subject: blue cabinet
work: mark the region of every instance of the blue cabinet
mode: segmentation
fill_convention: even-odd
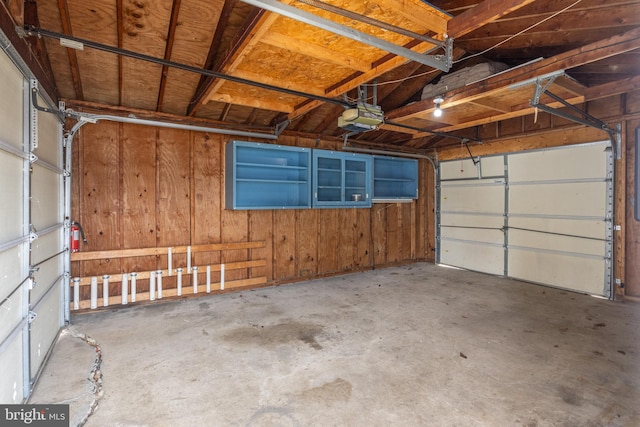
[[[418,198],[418,161],[415,159],[411,159],[381,156],[373,156],[373,202],[395,202],[408,201]]]
[[[268,144],[237,141],[232,141],[226,144],[225,203],[227,209],[295,209],[311,207],[311,149]]]
[[[359,154],[313,149],[313,172],[314,176],[313,195],[313,207],[371,207],[371,156]]]

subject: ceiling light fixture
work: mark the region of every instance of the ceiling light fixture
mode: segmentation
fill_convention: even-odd
[[[442,115],[442,111],[440,106],[444,99],[442,96],[436,96],[433,101],[436,104],[436,108],[433,113],[435,117],[441,117]]]

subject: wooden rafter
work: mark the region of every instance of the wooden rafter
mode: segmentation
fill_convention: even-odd
[[[166,60],[170,60],[174,43],[176,30],[178,22],[178,17],[180,12],[181,0],[173,0],[172,8],[165,48],[164,59]],[[156,111],[162,111],[162,109],[165,91],[168,72],[169,67],[165,64],[162,69],[157,102]]]
[[[609,57],[640,48],[640,27],[622,34],[581,47],[550,58],[535,62],[529,65],[511,70],[472,85],[458,89],[446,94],[446,105],[450,107],[490,96],[505,90],[511,85],[546,74],[572,68]],[[421,115],[433,109],[433,99],[425,99],[388,113],[388,117],[393,120],[400,121],[407,120],[415,116]]]
[[[218,51],[218,47],[224,35],[224,31],[228,23],[234,8],[238,0],[225,0],[221,13],[207,56],[204,66],[205,69],[214,69],[214,63],[216,55]],[[202,102],[212,84],[215,79],[207,76],[201,76],[201,77],[188,106],[187,111],[187,116],[193,116],[198,108],[202,105]]]
[[[484,0],[483,2],[453,18],[447,23],[447,33],[449,37],[458,38],[463,36],[497,19],[533,2],[535,0]]]
[[[71,48],[66,48],[69,61],[76,98],[83,100],[84,98],[82,85],[76,50]],[[58,5],[60,12],[60,16],[63,32],[69,35],[73,35],[68,7],[67,0],[58,0]]]

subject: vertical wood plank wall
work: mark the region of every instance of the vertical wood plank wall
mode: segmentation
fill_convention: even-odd
[[[226,279],[231,280],[265,275],[271,283],[291,281],[412,261],[433,259],[434,228],[431,224],[433,209],[433,169],[428,161],[420,160],[419,199],[406,204],[374,204],[372,208],[233,211],[224,208],[224,146],[231,136],[108,122],[83,127],[74,143],[74,157],[72,209],[73,219],[82,223],[89,243],[80,249],[84,251],[261,240],[267,241],[266,248],[225,252],[222,256],[215,254],[195,254],[195,265],[259,258],[268,259],[265,267],[229,272]],[[72,276],[88,276],[108,271],[130,272],[156,269],[165,262],[164,257],[149,257],[140,259],[128,259],[104,261],[74,263]],[[336,150],[337,143],[281,136],[277,144]],[[186,264],[185,256],[174,255],[174,266]]]

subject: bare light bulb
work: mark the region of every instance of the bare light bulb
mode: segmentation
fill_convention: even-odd
[[[437,117],[441,117],[442,115],[442,111],[439,104],[438,105],[437,103],[436,108],[434,111],[434,116]]]

